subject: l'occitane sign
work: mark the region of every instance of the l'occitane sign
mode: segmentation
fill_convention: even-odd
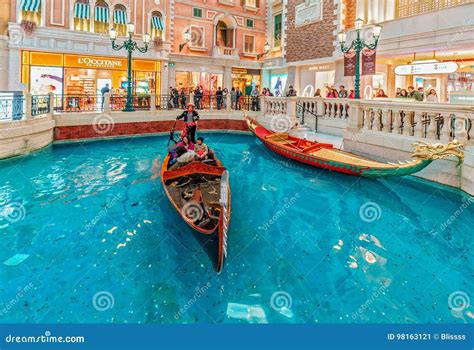
[[[85,68],[102,69],[112,69],[123,70],[127,69],[127,63],[126,59],[101,57],[89,56],[65,55],[65,59],[64,66],[67,67]]]

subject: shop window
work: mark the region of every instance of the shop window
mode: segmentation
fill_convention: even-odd
[[[74,18],[73,20],[74,30],[85,31],[90,31],[90,6],[88,0],[78,0],[74,3],[74,7],[73,14]]]
[[[150,31],[152,39],[158,38],[162,38],[162,36],[164,29],[164,23],[163,18],[160,12],[156,11],[155,10],[152,14],[151,21],[151,31]]]
[[[94,31],[97,33],[101,33],[105,34],[108,32],[109,26],[109,8],[107,4],[103,1],[97,1],[95,6],[94,23]]]
[[[273,44],[274,48],[278,48],[281,47],[282,29],[282,14],[277,14],[279,15],[274,16],[273,35]]]
[[[126,8],[122,5],[115,5],[113,14],[114,28],[119,36],[126,36],[127,34],[127,30],[126,26],[127,20],[127,15]]]
[[[246,26],[249,28],[253,28],[254,26],[254,20],[252,19],[247,19],[246,22]]]
[[[192,26],[190,28],[191,34],[190,43],[190,47],[203,48],[204,46],[204,27]]]
[[[255,37],[250,35],[244,35],[244,53],[255,53]]]
[[[255,9],[259,8],[259,0],[242,0],[242,5],[247,9]]]
[[[21,5],[21,21],[33,22],[37,25],[42,25],[42,21],[41,20],[42,16],[41,11],[41,0],[22,0]]]
[[[200,18],[204,17],[203,16],[203,12],[201,8],[193,8],[193,17]]]

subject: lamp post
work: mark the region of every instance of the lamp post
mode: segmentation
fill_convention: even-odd
[[[361,33],[363,25],[363,20],[359,18],[354,22],[356,34],[356,38],[349,46],[345,46],[347,35],[343,30],[338,35],[338,40],[341,46],[342,53],[346,53],[353,49],[356,53],[355,74],[355,99],[360,99],[360,54],[363,49],[366,48],[373,50],[377,47],[378,41],[379,40],[382,27],[379,25],[375,25],[373,28],[373,32],[374,42],[369,44],[365,42],[365,40],[361,38]]]
[[[259,59],[267,54],[270,50],[270,45],[267,41],[264,45],[264,49],[263,53],[260,53],[257,55],[257,59]]]
[[[179,45],[179,52],[181,52],[186,45],[190,42],[191,38],[191,34],[188,28],[183,34],[184,39],[185,41]]]
[[[126,26],[127,28],[128,39],[121,45],[116,44],[117,35],[117,31],[112,27],[109,31],[109,35],[112,43],[112,48],[117,51],[125,48],[128,52],[128,59],[127,72],[128,76],[127,89],[127,95],[125,107],[123,110],[125,112],[134,112],[132,97],[132,55],[133,51],[137,50],[142,53],[147,52],[150,39],[150,35],[147,33],[143,34],[143,41],[145,46],[142,48],[138,47],[137,42],[132,39],[135,31],[135,25],[129,22]]]

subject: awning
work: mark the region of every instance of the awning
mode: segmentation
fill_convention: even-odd
[[[114,23],[117,24],[122,24],[122,25],[126,24],[127,20],[126,19],[126,12],[122,10],[114,10]]]
[[[22,0],[21,9],[24,11],[34,12],[38,12],[39,8],[41,4],[41,0]]]
[[[152,28],[156,30],[161,30],[161,32],[164,28],[163,20],[162,17],[157,16],[153,16],[152,19]]]
[[[95,21],[107,23],[109,22],[109,9],[108,7],[98,6],[96,7],[95,8]]]
[[[85,3],[80,3],[76,2],[75,4],[74,13],[74,17],[80,19],[89,19],[90,17],[90,8],[89,4]]]

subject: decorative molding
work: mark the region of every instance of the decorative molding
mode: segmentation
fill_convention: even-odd
[[[244,26],[244,18],[240,16],[235,16],[235,15],[233,16],[235,20],[236,21],[238,26]],[[252,19],[251,17],[250,19]]]
[[[218,12],[210,10],[207,10],[206,15],[206,19],[211,20],[213,20],[215,16],[216,16]]]
[[[51,0],[49,1],[50,9],[50,25],[65,26],[65,0]],[[56,7],[55,4],[58,1],[62,2],[61,3],[61,10],[62,8],[61,15],[61,22],[55,22],[54,19],[54,8]]]

